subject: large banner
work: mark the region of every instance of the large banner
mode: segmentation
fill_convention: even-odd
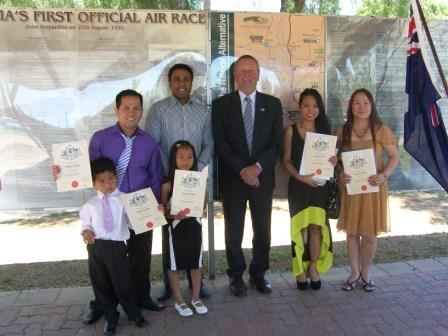
[[[212,99],[234,90],[232,63],[242,54],[252,54],[259,60],[261,72],[258,90],[281,98],[285,126],[298,119],[298,96],[305,87],[317,88],[326,100],[327,110],[334,128],[343,124],[349,97],[356,88],[365,87],[374,93],[380,117],[393,128],[401,143],[403,114],[405,110],[404,76],[407,45],[406,32],[407,20],[349,17],[325,17],[280,13],[155,11],[118,11],[32,10],[1,8],[0,16],[0,209],[58,207],[78,206],[90,195],[90,191],[58,193],[50,173],[52,144],[78,140],[89,140],[94,131],[115,124],[115,94],[131,87],[144,95],[145,116],[152,103],[171,94],[168,86],[167,71],[175,62],[189,63],[194,69],[193,93],[209,105]],[[390,179],[390,189],[438,188],[437,184],[410,156],[402,152],[400,167]],[[448,64],[448,51],[445,46],[448,21],[436,21],[429,24],[446,73]],[[287,175],[278,164],[276,197],[286,197]],[[441,111],[448,111],[447,101],[441,103]]]
[[[121,90],[130,88],[139,91],[144,97],[145,116],[152,102],[170,95],[167,78],[167,69],[177,62],[184,62],[193,66],[195,75],[192,93],[200,96],[205,103],[206,97],[208,22],[208,13],[203,12],[141,11],[88,11],[0,9],[0,177],[1,181],[0,209],[79,206],[91,192],[76,192],[56,193],[56,188],[50,173],[51,162],[51,144],[84,139],[89,140],[94,131],[115,124],[115,96]]]

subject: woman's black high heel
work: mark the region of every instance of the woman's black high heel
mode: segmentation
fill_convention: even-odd
[[[318,272],[316,271],[317,274],[319,278],[318,280],[314,281],[311,279],[311,275],[310,278],[310,285],[311,289],[315,290],[319,290],[321,287],[321,280]]]
[[[300,282],[302,281],[296,280],[297,286],[298,289],[304,291],[302,290],[306,290],[308,287],[308,281]]]
[[[310,285],[311,289],[315,290],[319,290],[321,287],[321,281],[319,277],[319,280],[315,281],[314,281],[310,279]]]

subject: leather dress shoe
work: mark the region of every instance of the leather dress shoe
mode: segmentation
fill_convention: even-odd
[[[270,282],[263,278],[250,278],[250,285],[251,283],[252,287],[255,287],[258,292],[264,294],[270,294],[272,291],[272,285]]]
[[[148,319],[147,321],[143,315],[141,315],[134,318],[128,320],[135,322],[133,323],[135,323],[137,327],[141,328],[146,326],[149,325]]]
[[[199,293],[199,297],[202,299],[209,298],[211,295],[209,291],[206,286],[202,283],[201,284],[201,285]]]
[[[110,335],[114,335],[118,324],[118,321],[110,321],[106,320],[104,326],[103,330],[103,334],[107,336]]]
[[[158,303],[152,300],[152,298],[150,298],[140,302],[139,306],[145,309],[147,309],[153,311],[160,311],[164,309],[165,307],[162,303]]]
[[[240,277],[234,277],[236,278],[231,278],[230,283],[230,287],[229,285],[230,290],[234,296],[239,297],[245,297],[247,294],[247,288],[242,278]]]
[[[156,299],[159,301],[165,301],[169,299],[172,295],[172,290],[169,286],[165,286],[164,289],[164,290],[161,296]]]
[[[82,322],[85,324],[89,325],[94,323],[100,319],[103,315],[103,311],[97,308],[98,309],[95,309],[91,307],[90,306],[86,312],[85,313]]]

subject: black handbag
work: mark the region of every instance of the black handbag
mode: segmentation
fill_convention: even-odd
[[[329,183],[329,189],[330,189],[328,197],[327,206],[327,216],[331,219],[336,219],[339,217],[340,205],[340,195],[338,186],[337,182],[335,178],[331,178],[328,183]]]

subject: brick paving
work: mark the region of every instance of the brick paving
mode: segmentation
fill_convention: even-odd
[[[167,308],[161,312],[143,312],[151,324],[141,330],[129,322],[122,312],[116,335],[134,336],[145,335],[206,336],[265,335],[329,335],[333,336],[344,335],[399,335],[424,336],[429,335],[448,336],[448,257],[377,265],[372,272],[378,289],[372,293],[366,293],[360,287],[351,292],[344,292],[339,288],[348,273],[347,268],[333,268],[323,279],[323,285],[320,291],[297,291],[291,273],[271,273],[266,276],[273,284],[273,294],[264,296],[250,289],[246,298],[235,298],[229,292],[227,278],[205,281],[212,293],[212,297],[204,301],[211,311],[205,316],[195,315],[189,318],[180,318],[174,310],[172,301],[167,301]],[[82,325],[81,318],[92,293],[89,287],[15,291],[11,292],[0,292],[0,335],[61,336],[73,336],[102,335],[103,319],[91,326]],[[161,283],[153,285],[153,297],[161,291]],[[187,289],[184,298],[190,298]]]

